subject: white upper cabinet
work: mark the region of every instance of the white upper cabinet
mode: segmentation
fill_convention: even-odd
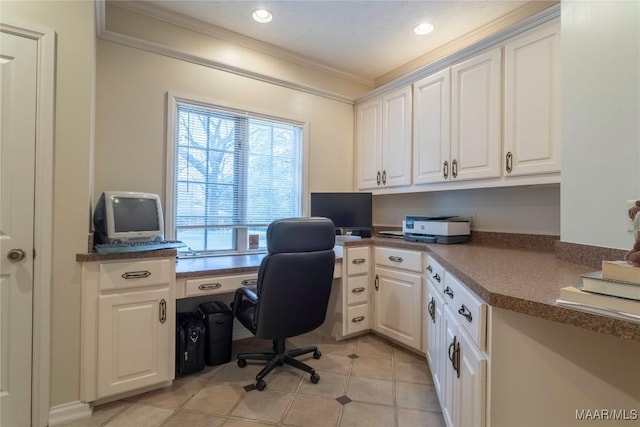
[[[501,49],[497,48],[455,65],[451,67],[452,90],[451,107],[451,157],[450,172],[452,180],[461,180],[500,177],[501,171]]]
[[[413,89],[414,122],[413,149],[413,184],[420,184],[446,181],[449,177],[448,171],[450,160],[450,69],[448,68],[414,83]]]
[[[377,188],[381,182],[382,158],[382,98],[377,98],[356,106],[356,147],[357,159],[356,163],[357,173],[357,184],[359,189],[370,189]]]
[[[506,176],[556,172],[560,171],[560,44],[559,21],[542,29],[533,30],[505,44],[505,65],[504,134],[505,158],[503,163]]]
[[[411,184],[411,125],[412,121],[411,98],[411,87],[407,86],[356,106],[356,168],[358,189],[363,190],[406,185]]]

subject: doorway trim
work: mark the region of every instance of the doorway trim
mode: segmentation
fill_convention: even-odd
[[[48,425],[50,398],[50,325],[52,274],[53,195],[54,119],[55,91],[55,32],[51,29],[39,27],[32,24],[1,22],[0,31],[35,40],[37,41],[37,74],[35,184],[34,217],[34,248],[33,305],[31,409],[31,425],[39,427]]]

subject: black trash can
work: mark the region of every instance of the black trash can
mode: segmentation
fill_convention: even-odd
[[[205,363],[209,366],[217,365],[229,362],[231,358],[232,335],[233,325],[233,317],[231,309],[224,303],[217,301],[203,303],[199,305],[206,331],[205,334]]]
[[[176,324],[176,346],[175,367],[177,376],[182,376],[203,370],[205,363],[205,326],[202,320],[200,313],[190,312],[177,313]]]

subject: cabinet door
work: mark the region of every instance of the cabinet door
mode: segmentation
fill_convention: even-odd
[[[455,345],[457,342],[457,324],[454,315],[446,304],[443,308],[442,325],[443,338],[444,338],[442,355],[443,359],[442,366],[442,394],[441,405],[443,416],[447,427],[451,427],[456,426],[455,422],[456,398],[455,390],[457,378],[457,374],[453,367],[451,359]]]
[[[378,188],[382,183],[382,98],[377,98],[356,106],[356,155],[357,185],[359,190]]]
[[[428,283],[426,279],[427,285],[426,287],[427,291],[427,317],[425,326],[426,332],[426,356],[432,375],[434,386],[441,402],[443,400],[442,390],[443,388],[443,374],[446,350],[445,339],[443,327],[443,312],[444,302],[433,284]]]
[[[411,86],[407,86],[383,96],[383,127],[382,150],[382,186],[387,187],[406,185],[411,184],[411,160],[412,132],[411,125],[412,121]]]
[[[450,89],[450,71],[448,68],[414,83],[413,89],[413,108],[414,116],[413,127],[414,131],[413,138],[413,184],[419,184],[445,181],[450,178],[450,103],[451,96]]]
[[[531,32],[505,45],[505,76],[504,133],[505,158],[503,163],[506,176],[534,174],[560,171],[560,44],[559,25],[556,23],[549,27]]]
[[[499,177],[501,173],[501,86],[501,49],[495,49],[455,65],[451,68],[452,84],[451,119],[452,123],[451,134],[451,179],[460,180]]]
[[[421,276],[417,274],[383,268],[376,268],[374,304],[374,330],[418,350],[421,348],[422,316],[422,283]]]
[[[171,337],[175,332],[175,308],[169,288],[117,294],[103,295],[98,296],[98,398],[120,393],[170,380],[173,376],[175,351]]]
[[[455,426],[483,427],[485,425],[486,365],[486,359],[475,346],[470,338],[463,332],[459,330],[457,336],[459,344],[459,355],[460,375],[456,383],[457,389],[454,403],[456,419],[455,420]]]

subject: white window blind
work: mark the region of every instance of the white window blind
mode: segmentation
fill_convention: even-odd
[[[259,248],[266,248],[265,229],[271,221],[278,218],[300,216],[302,212],[301,146],[303,133],[301,124],[239,111],[181,101],[176,103],[174,213],[176,238],[187,244],[186,254],[241,253],[248,251],[248,236],[256,233],[259,237]]]

